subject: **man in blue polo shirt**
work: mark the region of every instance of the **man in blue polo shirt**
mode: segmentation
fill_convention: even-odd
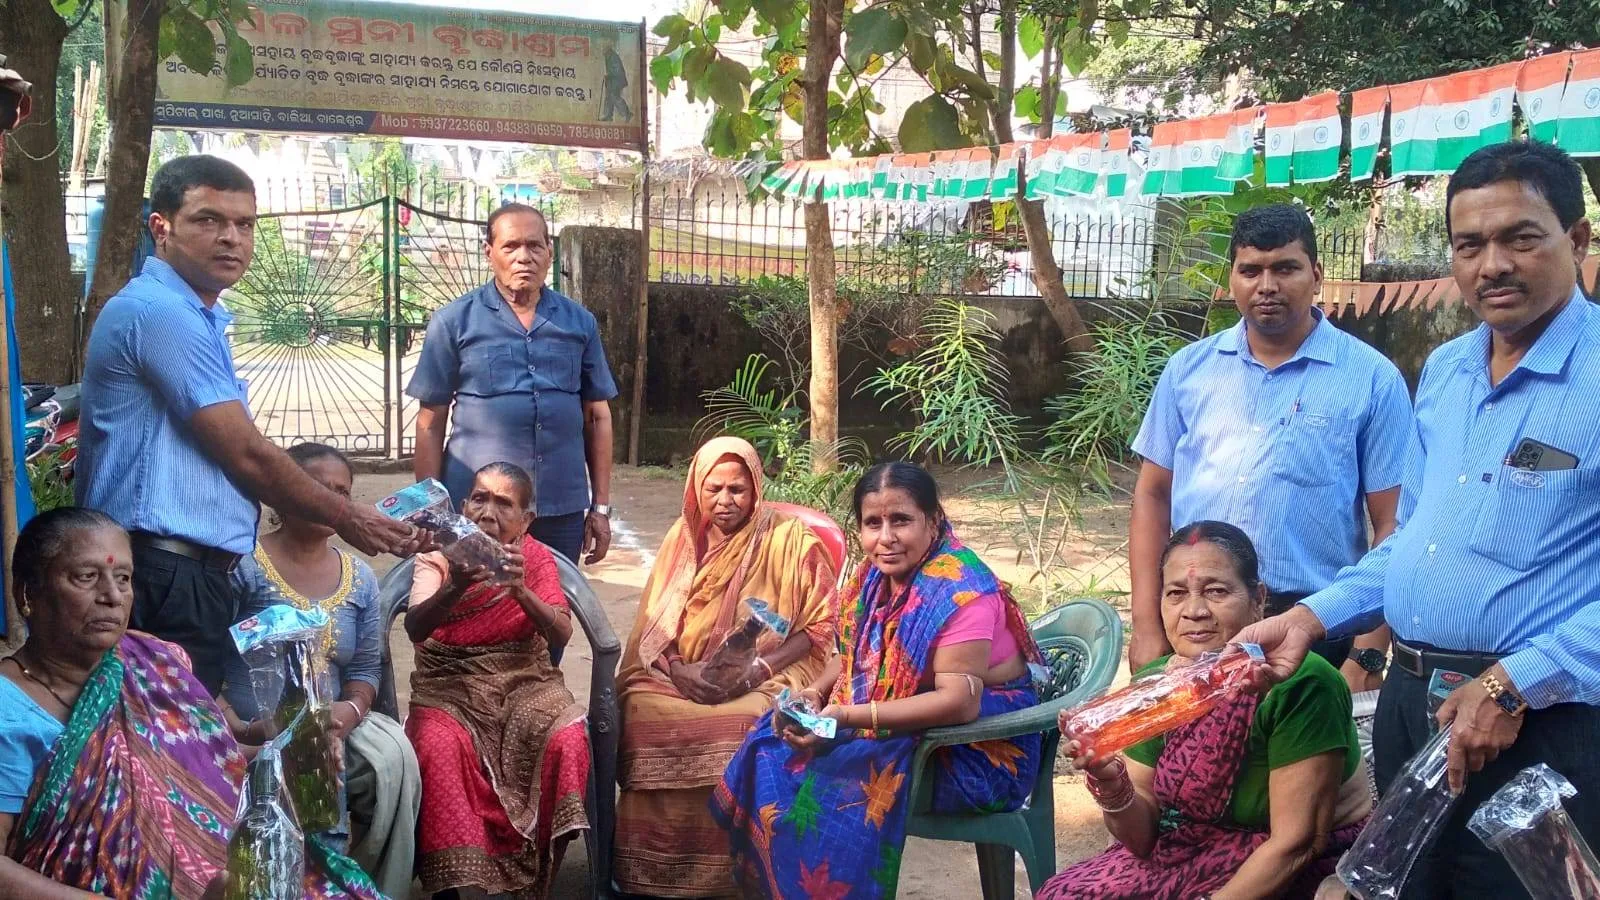
[[[246,384],[238,379],[225,334],[231,318],[218,296],[242,277],[252,258],[256,208],[253,182],[238,166],[210,156],[188,156],[168,162],[153,177],[149,226],[156,248],[139,274],[108,302],[92,327],[85,364],[75,485],[78,504],[104,511],[130,532],[134,554],[134,604],[129,625],[181,645],[190,657],[196,677],[215,695],[234,647],[227,632],[236,608],[228,576],[241,555],[254,551],[260,504],[330,527],[362,552],[407,555],[419,546],[416,530],[326,489],[258,431],[247,409]]]
[[[1404,477],[1399,530],[1333,583],[1286,613],[1248,627],[1238,638],[1262,644],[1274,679],[1292,674],[1314,641],[1387,621],[1394,633],[1394,659],[1382,688],[1373,729],[1375,769],[1380,789],[1386,789],[1438,726],[1451,724],[1447,771],[1451,788],[1463,792],[1433,849],[1412,870],[1403,897],[1516,898],[1529,895],[1503,858],[1467,831],[1467,821],[1480,804],[1525,767],[1546,763],[1578,789],[1565,803],[1567,814],[1592,846],[1600,836],[1600,609],[1600,311],[1576,282],[1591,241],[1591,226],[1584,214],[1585,175],[1574,160],[1548,143],[1510,142],[1476,150],[1450,176],[1446,212],[1455,282],[1482,325],[1436,350],[1426,363],[1417,394],[1416,419]]]
[[[1238,215],[1229,248],[1229,290],[1242,316],[1236,326],[1183,348],[1173,356],[1161,377],[1133,449],[1143,460],[1134,495],[1130,532],[1133,632],[1129,661],[1135,670],[1169,651],[1162,626],[1160,555],[1173,530],[1203,518],[1229,522],[1248,533],[1260,554],[1263,579],[1271,592],[1267,612],[1275,613],[1330,583],[1341,568],[1356,563],[1369,546],[1364,509],[1379,543],[1393,530],[1412,412],[1406,385],[1397,368],[1377,351],[1331,325],[1314,305],[1322,280],[1313,225],[1302,208],[1274,203]],[[1355,692],[1375,689],[1384,661],[1385,634],[1367,636],[1354,655],[1349,642],[1324,644],[1319,651],[1343,671]]]
[[[536,516],[529,533],[575,562],[585,550],[589,564],[604,558],[610,543],[609,500],[613,442],[609,401],[618,393],[605,357],[594,315],[572,300],[544,286],[552,261],[552,244],[544,215],[535,207],[507,203],[489,216],[485,250],[494,279],[435,312],[429,322],[418,364],[406,392],[421,404],[416,426],[415,477],[441,479],[458,507],[470,490],[476,469],[501,460],[518,465],[535,477]]]

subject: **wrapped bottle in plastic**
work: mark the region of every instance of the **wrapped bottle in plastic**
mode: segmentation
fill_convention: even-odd
[[[286,604],[276,604],[231,627],[230,633],[250,673],[251,688],[259,709],[272,711],[269,721],[282,757],[283,779],[301,829],[314,833],[337,828],[341,820],[339,795],[342,773],[341,758],[332,735],[332,704],[337,696],[323,654],[319,652],[330,620],[322,610],[300,610]]]
[[[744,602],[750,607],[751,614],[741,627],[727,638],[707,659],[701,675],[704,680],[725,690],[735,690],[756,658],[758,642],[764,633],[770,631],[777,635],[780,642],[788,637],[789,623],[758,598],[747,598]]]
[[[1393,900],[1398,897],[1415,862],[1437,837],[1458,798],[1449,787],[1446,774],[1450,727],[1446,726],[1410,760],[1386,793],[1352,846],[1338,862],[1337,874],[1347,889],[1363,900]]]
[[[1489,798],[1472,815],[1468,827],[1489,847],[1502,854],[1534,900],[1600,900],[1600,863],[1563,808],[1562,799],[1576,795],[1576,789],[1562,776],[1543,763],[1522,770]]]
[[[432,533],[446,558],[468,569],[480,566],[488,568],[494,575],[494,581],[503,583],[509,579],[506,568],[507,553],[503,545],[483,532],[474,522],[454,512],[447,489],[435,479],[428,479],[401,489],[377,503],[379,510],[391,518],[409,523]]]
[[[1264,658],[1260,647],[1252,644],[1229,644],[1220,650],[1203,653],[1191,663],[1149,675],[1120,690],[1080,705],[1069,714],[1063,734],[1066,740],[1077,740],[1086,752],[1091,750],[1102,758],[1196,720],[1209,712],[1224,695],[1246,688],[1251,670]]]
[[[229,841],[224,900],[299,900],[304,894],[305,855],[303,834],[295,818],[293,807],[284,794],[281,749],[281,740],[287,736],[280,735],[280,739],[270,743],[251,761],[240,800],[234,833]]]

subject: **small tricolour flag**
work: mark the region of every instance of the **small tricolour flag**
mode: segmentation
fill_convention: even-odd
[[[1131,129],[1124,128],[1111,131],[1105,134],[1105,145],[1100,154],[1100,172],[1104,180],[1106,196],[1112,198],[1120,198],[1126,196],[1130,165]]]
[[[1561,104],[1572,53],[1563,51],[1525,61],[1516,80],[1516,101],[1526,123],[1530,139],[1553,144],[1556,138]]]
[[[962,191],[960,198],[969,201],[981,200],[986,197],[990,186],[994,160],[987,148],[972,148],[964,151],[965,171]]]
[[[1572,54],[1572,65],[1560,106],[1556,142],[1562,149],[1575,156],[1586,157],[1600,155],[1600,50],[1588,50]]]
[[[1181,135],[1177,152],[1180,171],[1178,196],[1193,196],[1231,194],[1234,186],[1231,180],[1220,178],[1217,168],[1223,157],[1226,138],[1232,122],[1232,114],[1223,114],[1179,122]]]
[[[1013,142],[1001,145],[996,149],[988,190],[989,198],[994,201],[1006,201],[1016,197],[1019,182],[1018,171],[1021,160],[1022,144]]]
[[[1025,169],[1026,179],[1024,197],[1029,200],[1043,200],[1050,196],[1059,173],[1063,153],[1055,148],[1058,137],[1033,141],[1029,144]]]
[[[1343,141],[1343,124],[1339,110],[1339,93],[1330,91],[1302,99],[1297,105],[1300,110],[1294,136],[1292,167],[1292,179],[1297,184],[1320,182],[1335,179],[1339,172],[1341,146]]]
[[[1350,124],[1350,157],[1351,161],[1350,180],[1355,181],[1370,179],[1374,173],[1376,159],[1383,135],[1384,117],[1389,98],[1388,86],[1379,86],[1352,93]]]
[[[1182,172],[1179,156],[1180,145],[1186,133],[1183,122],[1166,122],[1158,124],[1153,128],[1140,193],[1148,196],[1177,195],[1181,193]]]
[[[1102,146],[1104,142],[1104,133],[1092,133],[1065,135],[1062,139],[1062,168],[1056,179],[1054,196],[1087,196],[1093,194],[1101,179]]]
[[[1265,183],[1269,186],[1288,186],[1291,182],[1295,128],[1298,124],[1299,106],[1297,102],[1267,104],[1265,114],[1264,164]]]
[[[944,200],[960,196],[962,186],[961,181],[965,171],[958,163],[958,151],[946,151],[934,151],[931,157],[932,180],[929,190],[930,199]]]
[[[1229,181],[1247,180],[1253,176],[1255,160],[1255,141],[1263,110],[1259,106],[1237,110],[1228,115],[1229,121],[1222,148],[1222,153],[1217,165],[1217,177]]]
[[[798,173],[798,167],[792,160],[781,164],[768,174],[762,183],[762,188],[769,194],[775,196],[782,196],[785,187]]]
[[[881,199],[885,197],[888,185],[889,175],[893,162],[893,157],[887,154],[875,158],[871,177],[870,194],[873,198]]]
[[[1391,87],[1391,175],[1434,175],[1452,173],[1466,156],[1484,146],[1509,140],[1511,133],[1512,103],[1521,62],[1481,69]]]

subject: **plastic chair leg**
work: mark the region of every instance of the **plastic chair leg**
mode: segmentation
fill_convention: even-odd
[[[976,849],[983,900],[1013,900],[1015,893],[1015,850],[1006,844],[978,843]]]

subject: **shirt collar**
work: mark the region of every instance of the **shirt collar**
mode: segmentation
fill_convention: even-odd
[[[505,304],[504,299],[495,281],[492,280],[477,290],[478,300],[484,304],[488,309],[497,311]],[[542,285],[539,298],[535,305],[536,312],[545,306],[552,293],[548,285]]]
[[[1320,309],[1313,307],[1312,312],[1315,322],[1312,330],[1291,358],[1286,364],[1305,358],[1332,365],[1338,362],[1342,349],[1338,339],[1337,330],[1326,318]],[[1221,335],[1216,345],[1217,352],[1235,355],[1241,354],[1253,359],[1250,353],[1246,335],[1248,322],[1242,318],[1237,324]]]
[[[164,287],[177,294],[201,312],[225,325],[232,322],[233,318],[231,313],[219,298],[213,305],[207,306],[188,282],[168,263],[156,256],[150,255],[144,260],[140,275],[148,275]]]
[[[1525,370],[1529,373],[1550,376],[1560,374],[1565,368],[1584,331],[1591,304],[1579,289],[1575,288],[1573,295],[1564,308],[1550,323],[1545,330],[1528,350],[1513,371]],[[1487,324],[1481,324],[1475,331],[1471,351],[1463,357],[1461,367],[1465,370],[1484,370],[1488,361],[1492,338],[1492,334]]]

